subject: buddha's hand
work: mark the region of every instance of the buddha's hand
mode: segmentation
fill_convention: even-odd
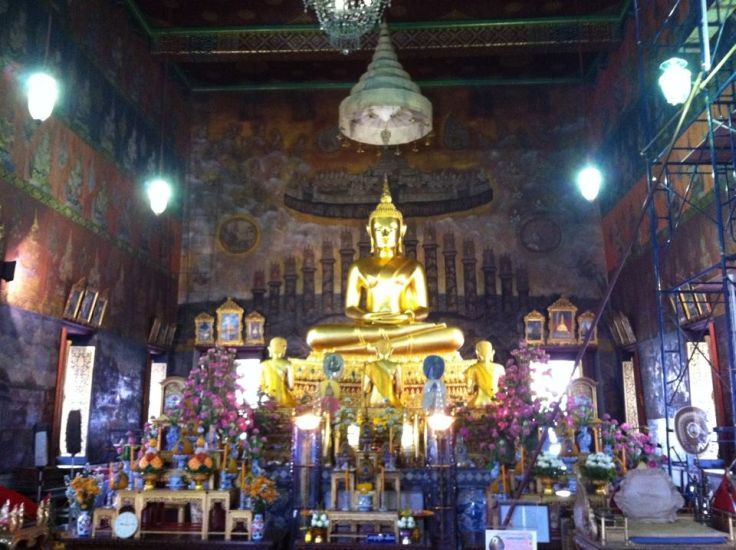
[[[396,325],[408,323],[413,321],[415,317],[413,311],[408,311],[403,313],[381,312],[369,312],[365,313],[363,319],[367,322],[375,324],[389,324]]]

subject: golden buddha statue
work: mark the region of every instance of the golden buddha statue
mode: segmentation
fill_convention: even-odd
[[[505,369],[502,365],[493,362],[495,354],[492,344],[488,341],[480,341],[475,345],[475,350],[478,361],[465,370],[465,378],[467,386],[468,396],[468,406],[473,407],[482,407],[491,403],[498,389],[498,379],[505,373]]]
[[[379,203],[369,217],[367,228],[371,242],[371,256],[354,261],[348,270],[345,309],[346,316],[356,321],[352,324],[314,326],[307,334],[307,342],[313,351],[332,351],[347,354],[370,354],[369,346],[382,339],[388,339],[392,345],[394,354],[418,354],[455,352],[463,345],[464,337],[459,329],[436,323],[422,322],[428,315],[427,283],[423,266],[418,262],[403,255],[403,239],[406,229],[401,212],[393,204],[387,180],[384,180],[383,192]],[[366,307],[360,307],[363,299]]]
[[[393,349],[389,339],[380,339],[372,347],[377,357],[376,361],[370,362],[366,365],[363,383],[363,391],[366,406],[373,407],[381,407],[388,405],[395,407],[400,407],[400,383],[401,379],[399,365],[389,359]]]
[[[260,388],[263,393],[269,396],[276,401],[279,406],[290,407],[294,407],[296,402],[291,392],[294,386],[294,372],[290,361],[285,358],[287,343],[286,339],[279,337],[273,337],[269,343],[268,350],[270,359],[260,362],[262,366]]]

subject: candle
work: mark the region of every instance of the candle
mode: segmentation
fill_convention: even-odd
[[[350,465],[346,464],[345,475],[345,491],[348,492],[349,492],[349,466]]]
[[[157,441],[156,446],[157,446],[157,450],[161,451],[162,449],[162,442],[163,428],[163,424],[158,427],[157,437]]]
[[[414,426],[413,430],[414,442],[414,446],[415,460],[419,460],[419,433],[418,416],[416,413],[414,416]]]
[[[388,447],[389,455],[392,451],[393,435],[393,427],[389,427],[389,440]]]
[[[507,488],[506,467],[504,464],[501,464],[501,478],[503,494],[507,494],[508,493]]]
[[[229,452],[229,443],[226,442],[224,448],[222,465],[222,469],[223,473],[226,469],[226,465]]]
[[[525,457],[525,449],[523,445],[521,447],[521,469],[523,474],[523,470],[524,472],[526,462]]]
[[[385,467],[381,467],[380,480],[380,488],[382,494],[384,492],[385,484]]]
[[[245,486],[245,459],[243,459],[241,465],[240,488],[242,492]]]

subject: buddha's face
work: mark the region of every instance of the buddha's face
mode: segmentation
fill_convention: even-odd
[[[381,249],[395,249],[398,247],[401,234],[401,224],[399,219],[391,217],[376,217],[373,221],[370,229],[376,248]]]
[[[280,337],[276,337],[271,340],[268,347],[270,357],[275,359],[279,359],[284,357],[286,352],[287,344],[286,340]]]

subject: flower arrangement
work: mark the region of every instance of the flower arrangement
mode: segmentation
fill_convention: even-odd
[[[616,474],[616,467],[612,457],[604,453],[591,453],[587,456],[586,461],[581,470],[585,477],[592,480],[609,481],[613,480]]]
[[[329,527],[329,518],[325,512],[316,511],[312,513],[311,518],[310,527],[318,529],[325,529]]]
[[[234,367],[234,352],[219,347],[210,349],[200,359],[198,365],[191,370],[185,384],[179,408],[181,409],[181,421],[193,427],[204,427],[205,431],[211,427],[217,431],[223,439],[234,440],[249,429],[253,423],[253,411],[245,402],[239,403],[236,396],[238,387],[237,374]],[[175,411],[166,410],[165,414],[170,417],[176,415]]]
[[[564,474],[567,468],[563,461],[554,455],[547,453],[541,453],[537,458],[534,468],[536,476],[554,479],[558,479]]]
[[[136,469],[144,474],[160,474],[164,469],[164,463],[156,447],[156,440],[150,440],[147,447],[138,460]]]
[[[536,446],[538,429],[549,427],[552,423],[553,411],[547,407],[531,392],[531,363],[546,363],[549,357],[542,349],[528,345],[525,340],[521,340],[517,348],[511,352],[511,357],[506,363],[504,375],[499,378],[498,391],[493,402],[487,406],[480,415],[475,411],[466,407],[454,411],[454,415],[458,420],[459,432],[471,453],[475,453],[483,459],[489,467],[496,463],[512,464],[516,462],[516,447],[523,446],[529,450]]]
[[[416,522],[413,516],[409,515],[402,515],[397,521],[397,527],[401,530],[413,530],[416,526]]]
[[[101,492],[100,486],[98,480],[86,471],[84,471],[72,479],[69,485],[74,497],[76,503],[81,510],[89,510],[94,504],[95,499]]]
[[[356,488],[359,493],[367,493],[373,490],[373,484],[369,482],[361,482],[363,483],[358,483]]]
[[[576,430],[586,426],[589,426],[595,415],[593,408],[591,399],[583,395],[568,395],[566,406],[566,411],[565,418],[568,425]]]
[[[265,509],[266,504],[271,504],[276,501],[279,495],[274,481],[262,475],[256,476],[249,476],[245,478],[245,482],[242,488],[245,495],[253,499],[255,513],[262,513]]]

